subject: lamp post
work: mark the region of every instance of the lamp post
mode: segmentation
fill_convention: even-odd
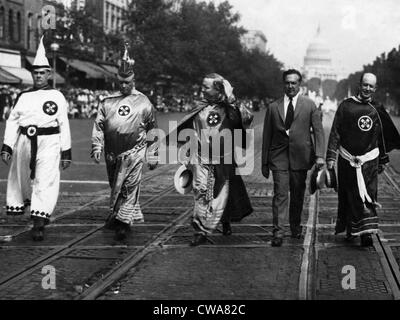
[[[55,43],[52,43],[50,47],[53,53],[53,88],[56,88],[56,56],[58,49],[59,51],[60,46],[59,44],[54,42]]]

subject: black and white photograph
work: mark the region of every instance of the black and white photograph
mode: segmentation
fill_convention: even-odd
[[[251,316],[264,302],[293,301],[400,300],[400,2],[396,0],[0,0],[0,301],[92,300],[134,302],[131,311],[145,303],[141,319],[242,318]]]

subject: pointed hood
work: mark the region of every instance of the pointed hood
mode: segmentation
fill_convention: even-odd
[[[125,79],[130,78],[134,76],[134,71],[133,66],[134,68],[135,61],[129,57],[129,53],[128,51],[129,47],[128,43],[125,43],[124,55],[123,55],[120,67],[119,66],[118,76],[123,79]]]
[[[34,68],[32,69],[44,68],[51,69],[49,62],[46,56],[46,53],[45,48],[43,42],[44,36],[42,36],[40,40],[39,46],[37,50],[36,56],[32,66]]]

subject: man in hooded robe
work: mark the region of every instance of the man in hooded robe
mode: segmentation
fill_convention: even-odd
[[[1,159],[8,165],[12,158],[8,179],[7,190],[7,203],[6,210],[8,215],[23,215],[26,208],[30,206],[33,222],[32,237],[34,241],[42,241],[44,237],[44,227],[50,222],[50,218],[55,208],[58,199],[60,179],[60,159],[63,170],[67,169],[71,163],[71,140],[68,116],[68,104],[63,94],[59,91],[50,87],[48,83],[51,73],[51,68],[46,57],[42,36],[32,69],[32,74],[34,85],[32,89],[21,92],[17,98],[13,108],[7,121],[3,146],[1,152]]]
[[[338,175],[338,194],[339,198],[336,234],[347,232],[347,240],[353,240],[356,236],[360,236],[362,246],[371,246],[373,243],[371,234],[378,232],[378,219],[377,210],[380,206],[377,199],[378,187],[378,174],[384,171],[384,167],[389,161],[388,152],[396,148],[400,149],[400,136],[391,119],[382,105],[373,100],[373,96],[377,88],[377,77],[371,73],[364,73],[360,80],[359,94],[347,99],[340,104],[336,113],[330,135],[327,154],[327,165],[329,170],[334,167],[337,159]]]
[[[107,97],[100,102],[97,117],[95,121],[92,136],[92,156],[96,163],[100,163],[101,155],[104,151],[111,192],[110,203],[110,215],[107,221],[107,226],[116,230],[116,240],[121,241],[125,239],[132,224],[145,221],[139,204],[140,186],[143,164],[147,158],[148,165],[151,170],[155,169],[157,162],[156,158],[157,152],[157,143],[147,143],[147,136],[149,131],[157,127],[154,107],[146,96],[135,88],[134,60],[129,58],[127,45],[124,56],[119,70],[118,77],[120,85],[120,93],[114,96]]]

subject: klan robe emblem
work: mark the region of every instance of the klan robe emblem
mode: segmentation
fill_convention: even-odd
[[[129,106],[124,105],[119,108],[118,113],[121,117],[125,117],[129,115],[131,110]]]
[[[52,101],[49,101],[44,103],[43,108],[44,113],[46,113],[48,115],[52,116],[56,114],[58,110],[58,107],[56,103]]]
[[[358,121],[358,126],[360,129],[361,130],[365,132],[370,131],[372,129],[373,123],[372,119],[368,116],[362,116]]]
[[[211,127],[215,127],[219,125],[222,121],[221,115],[219,113],[215,112],[210,112],[208,116],[207,117],[207,124]]]

